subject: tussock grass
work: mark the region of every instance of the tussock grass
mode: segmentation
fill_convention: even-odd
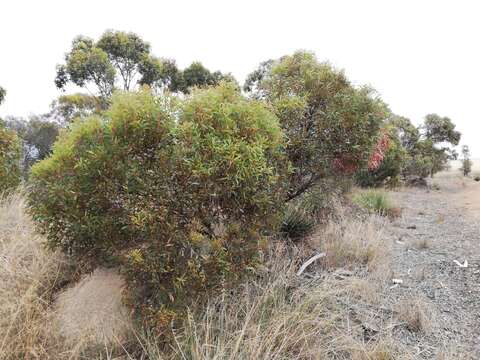
[[[353,202],[360,206],[369,212],[384,216],[396,217],[400,215],[399,213],[399,209],[394,206],[391,201],[386,192],[379,190],[369,190],[365,191],[361,191],[353,197]]]
[[[41,245],[42,240],[34,231],[32,222],[25,212],[25,205],[23,196],[16,194],[1,200],[0,208],[0,353],[4,359],[39,358],[48,358],[48,352],[55,340],[50,328],[52,316],[47,310],[51,301],[52,290],[57,280],[61,277],[60,273],[63,265],[61,258],[55,254],[47,254]]]
[[[397,303],[396,308],[398,315],[398,319],[405,324],[406,327],[410,330],[416,332],[428,333],[432,331],[435,323],[435,315],[432,310],[432,306],[423,299],[419,297],[412,296],[401,300]]]

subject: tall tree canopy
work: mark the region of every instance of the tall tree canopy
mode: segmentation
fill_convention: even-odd
[[[73,40],[71,49],[65,56],[65,63],[57,66],[57,75],[55,81],[58,88],[63,89],[69,82],[81,87],[87,87],[93,84],[96,88],[98,94],[104,101],[106,106],[106,100],[110,98],[116,86],[125,90],[130,90],[134,86],[142,68],[140,64],[150,57],[150,45],[144,41],[136,34],[109,30],[104,33],[97,42],[87,37],[79,36]]]
[[[136,34],[119,31],[107,30],[96,43],[93,39],[83,36],[79,36],[73,40],[71,49],[65,56],[65,62],[57,66],[57,72],[55,83],[59,89],[63,89],[70,83],[89,90],[90,94],[99,99],[102,108],[106,108],[115,89],[132,90],[137,85],[147,85],[153,88],[187,94],[192,87],[203,87],[217,85],[222,80],[234,81],[232,74],[223,74],[218,71],[212,73],[199,62],[195,62],[183,70],[179,70],[174,60],[156,57],[152,55],[149,43]]]
[[[461,136],[460,132],[455,130],[455,126],[449,117],[442,117],[436,114],[429,114],[425,116],[423,128],[425,137],[435,143],[447,142],[453,145],[458,145]]]

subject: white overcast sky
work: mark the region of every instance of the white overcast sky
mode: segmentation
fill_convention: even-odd
[[[480,15],[480,2],[475,0],[436,1],[418,0],[389,1],[383,0],[320,1],[244,0],[240,1],[180,0],[163,1],[159,0],[84,0],[75,2],[55,0],[0,0],[0,85],[8,90],[6,102],[0,106],[0,116],[11,115],[26,116],[32,113],[46,112],[52,100],[60,94],[54,86],[55,65],[60,62],[75,36],[81,34],[96,38],[106,29],[134,31],[151,43],[153,52],[157,56],[175,58],[181,67],[197,60],[212,70],[231,72],[242,82],[247,74],[262,61],[303,49],[314,51],[320,60],[330,60],[337,68],[343,68],[351,80],[358,84],[369,84],[376,88],[395,113],[409,117],[417,124],[428,113],[434,112],[452,118],[463,135],[462,143],[470,145],[474,157],[480,157]]]

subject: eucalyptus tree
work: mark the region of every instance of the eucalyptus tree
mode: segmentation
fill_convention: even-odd
[[[93,95],[98,96],[101,106],[105,109],[113,92],[117,88],[130,91],[137,83],[141,75],[142,63],[151,56],[150,51],[150,45],[134,33],[108,30],[96,41],[84,36],[79,36],[73,40],[70,51],[65,56],[65,62],[57,66],[57,75],[54,83],[59,89],[63,89],[70,83],[86,89]]]

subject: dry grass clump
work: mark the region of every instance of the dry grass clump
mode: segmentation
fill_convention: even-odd
[[[25,204],[22,196],[17,194],[0,201],[0,348],[1,358],[12,359],[35,358],[48,358],[47,351],[51,347],[55,337],[50,328],[51,315],[48,311],[52,290],[56,282],[61,276],[62,262],[59,256],[52,254],[47,254],[42,247],[42,239],[35,234],[31,220],[25,213]]]
[[[408,297],[399,301],[396,306],[397,316],[400,321],[403,322],[410,331],[417,332],[427,333],[431,332],[435,323],[435,315],[432,310],[432,305],[428,304],[426,301],[419,297],[415,297]]]
[[[341,215],[335,219],[331,221],[323,228],[319,229],[316,235],[310,239],[310,243],[314,244],[317,248],[321,248],[326,254],[326,258],[323,263],[328,268],[336,268],[341,267],[352,268],[360,266],[365,266],[371,271],[381,266],[388,257],[391,242],[387,240],[387,236],[382,229],[385,225],[384,220],[378,216],[371,216],[366,219],[357,219]]]
[[[102,347],[107,344],[112,350],[115,346],[126,342],[131,325],[127,314],[127,310],[122,301],[122,293],[125,285],[122,277],[114,270],[98,269],[73,286],[62,292],[55,303],[56,319],[61,334],[65,338],[65,342],[79,349],[83,348]]]
[[[30,218],[25,211],[26,206],[23,196],[18,193],[0,200],[0,359],[76,359],[87,358],[91,359],[110,358],[114,347],[110,341],[92,341],[91,335],[92,330],[81,326],[83,323],[100,325],[102,319],[97,310],[86,305],[95,303],[98,308],[102,306],[111,310],[112,306],[119,306],[118,302],[107,301],[110,299],[119,300],[120,296],[108,290],[122,288],[113,283],[103,282],[92,291],[92,283],[85,280],[64,292],[57,301],[57,292],[67,283],[69,272],[68,265],[60,255],[43,249],[44,239],[36,233]],[[83,329],[84,336],[78,336]],[[114,322],[109,322],[109,330]]]

